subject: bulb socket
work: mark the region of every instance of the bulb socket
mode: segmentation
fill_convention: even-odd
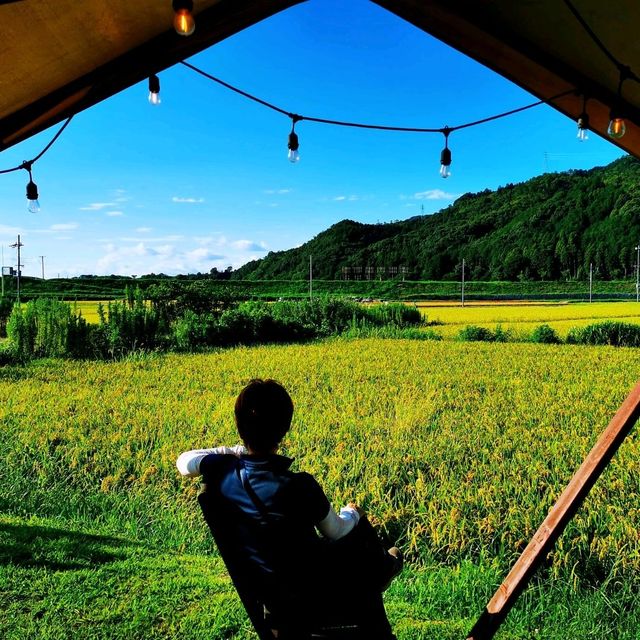
[[[39,196],[37,186],[31,179],[26,186],[26,195],[27,199],[33,201],[38,200]]]
[[[449,148],[445,147],[441,152],[440,160],[442,165],[447,167],[451,165],[451,152]]]
[[[193,9],[193,0],[173,0],[172,5],[174,12],[181,10],[186,10],[192,13]]]
[[[149,77],[149,92],[151,93],[158,94],[160,91],[160,82],[158,76],[154,74]]]
[[[579,116],[579,117],[577,121],[578,128],[581,130],[588,130],[589,128],[589,117],[588,113],[584,112]]]
[[[297,151],[299,148],[299,144],[298,135],[294,132],[293,131],[289,134],[288,143],[288,149],[292,151]]]

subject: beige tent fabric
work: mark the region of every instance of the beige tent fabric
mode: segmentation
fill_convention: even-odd
[[[303,0],[194,0],[197,29],[189,38],[179,37],[172,29],[173,12],[170,0],[19,0],[6,5],[0,2],[0,150],[4,149],[225,38]],[[553,102],[553,107],[576,120],[583,107],[583,93],[589,96],[587,104],[591,129],[606,137],[610,108],[616,103],[619,71],[595,44],[562,0],[374,0],[376,3],[495,70],[543,100],[570,90],[576,91]],[[618,60],[640,75],[640,2],[633,0],[570,0]],[[627,135],[614,143],[640,157],[640,84],[629,79],[623,84],[622,106],[627,124]]]

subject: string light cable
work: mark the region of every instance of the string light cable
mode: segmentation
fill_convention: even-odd
[[[241,89],[205,71],[186,61],[181,61],[182,65],[209,80],[247,99],[259,104],[291,119],[293,125],[288,139],[289,160],[294,163],[298,161],[299,155],[292,156],[293,150],[297,153],[299,146],[299,140],[295,130],[295,123],[302,121],[338,126],[374,130],[415,133],[441,134],[445,136],[446,159],[448,159],[449,165],[444,165],[441,161],[441,166],[449,166],[451,153],[448,147],[448,140],[449,134],[455,131],[477,126],[516,114],[559,99],[568,95],[575,94],[575,89],[570,89],[557,94],[546,99],[536,101],[532,103],[487,117],[450,127],[418,127],[396,126],[338,120],[298,114],[290,111]]]
[[[26,195],[28,202],[28,210],[33,213],[37,213],[40,209],[37,186],[33,180],[32,173],[32,168],[34,164],[42,158],[53,145],[64,131],[71,121],[75,114],[71,114],[64,122],[49,142],[35,157],[30,160],[25,160],[19,165],[6,169],[0,171],[0,175],[10,173],[21,170],[27,171],[29,175],[29,181],[26,187]]]

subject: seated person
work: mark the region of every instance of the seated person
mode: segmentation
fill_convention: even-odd
[[[384,612],[381,594],[402,567],[402,555],[396,547],[385,551],[363,512],[353,504],[344,507],[336,515],[318,482],[309,473],[289,471],[292,459],[276,454],[280,444],[289,429],[293,413],[293,403],[286,390],[274,380],[254,380],[240,392],[235,405],[236,425],[244,446],[199,449],[182,453],[177,460],[177,468],[184,477],[202,476],[208,492],[214,492],[227,536],[236,553],[247,559],[252,584],[256,585],[270,610],[287,610],[287,601],[296,603],[288,609],[307,621],[314,615],[312,611],[351,612],[361,626],[369,627],[368,638],[390,639],[394,637]],[[307,611],[300,610],[301,601],[311,608]]]

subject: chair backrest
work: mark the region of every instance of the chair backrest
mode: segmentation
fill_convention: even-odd
[[[207,490],[207,486],[203,484],[198,497],[198,501],[205,520],[211,532],[220,554],[243,605],[258,635],[261,640],[274,640],[275,637],[265,618],[264,603],[255,588],[255,584],[252,580],[242,559],[237,557],[228,543],[228,539],[216,500],[214,495]]]
[[[234,585],[260,640],[288,639],[303,640],[310,639],[325,640],[356,640],[363,637],[359,625],[352,620],[323,624],[318,624],[318,615],[307,616],[305,612],[312,610],[314,603],[303,602],[289,589],[289,585],[281,585],[287,606],[270,614],[265,609],[265,599],[258,586],[261,582],[254,569],[243,555],[238,553],[228,526],[228,518],[233,517],[224,506],[214,491],[209,491],[207,485],[203,484],[197,500]],[[310,623],[310,618],[314,619],[316,623]]]

